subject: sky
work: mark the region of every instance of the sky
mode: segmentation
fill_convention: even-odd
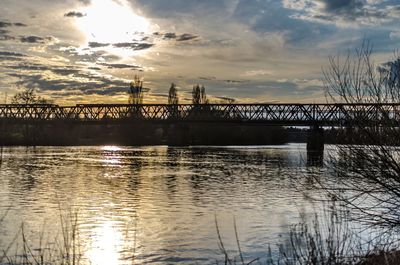
[[[0,103],[9,102],[14,94],[27,88],[35,88],[38,94],[60,105],[72,105],[86,103],[127,103],[129,83],[137,74],[143,80],[145,89],[144,103],[166,103],[171,82],[177,85],[180,103],[190,103],[193,84],[205,85],[210,102],[221,102],[226,98],[232,98],[239,102],[293,103],[304,102],[314,103],[326,101],[322,69],[328,67],[328,56],[345,55],[347,51],[358,48],[365,38],[372,44],[376,63],[384,63],[393,58],[393,52],[400,47],[400,2],[396,0],[0,0]]]

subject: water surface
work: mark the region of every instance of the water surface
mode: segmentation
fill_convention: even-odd
[[[306,167],[305,145],[290,144],[283,146],[236,147],[112,147],[17,147],[3,148],[0,175],[0,213],[7,213],[0,227],[0,249],[5,249],[19,231],[22,223],[31,244],[36,247],[41,234],[48,247],[54,247],[54,238],[63,234],[61,225],[71,214],[76,217],[79,230],[79,238],[83,245],[81,249],[84,261],[91,264],[189,263],[214,264],[216,260],[223,261],[223,256],[219,250],[215,219],[217,220],[223,242],[228,250],[236,250],[234,226],[235,220],[242,249],[246,258],[265,257],[268,245],[274,245],[282,241],[290,225],[299,222],[299,213],[312,213],[320,207],[307,198],[307,194],[318,195],[317,191],[310,189],[310,175],[324,169]]]

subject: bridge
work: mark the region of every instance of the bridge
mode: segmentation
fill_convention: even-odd
[[[197,105],[187,104],[172,105],[164,104],[143,104],[139,105],[121,104],[80,104],[73,106],[61,106],[53,104],[0,104],[0,120],[6,122],[38,122],[65,121],[89,123],[138,122],[190,123],[195,122],[240,123],[285,126],[363,126],[368,125],[372,126],[387,125],[389,121],[391,125],[398,126],[400,119],[400,103],[396,104],[201,104]]]
[[[53,123],[104,124],[142,124],[147,123],[179,125],[193,123],[238,124],[280,126],[308,126],[312,129],[308,132],[307,148],[308,152],[316,152],[320,155],[324,148],[324,137],[322,128],[327,126],[338,127],[385,126],[400,127],[400,103],[386,104],[201,104],[197,105],[189,104],[170,105],[166,104],[142,104],[138,105],[122,104],[80,104],[73,106],[61,106],[53,104],[6,104],[0,105],[0,121],[2,125],[23,123],[36,125]]]

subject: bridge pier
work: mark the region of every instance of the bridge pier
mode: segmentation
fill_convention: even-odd
[[[318,126],[313,126],[308,130],[307,141],[307,165],[312,166],[322,166],[323,164],[324,142],[324,129]]]

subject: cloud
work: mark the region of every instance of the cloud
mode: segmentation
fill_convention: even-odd
[[[199,38],[199,36],[193,34],[187,33],[186,33],[179,35],[173,32],[168,32],[162,35],[162,40],[175,40],[179,42],[194,40]],[[156,32],[152,34],[156,36],[160,36],[161,34],[158,32]]]
[[[52,40],[54,38],[50,37],[46,37],[32,36],[23,36],[19,38],[22,43],[45,43]]]
[[[96,48],[105,47],[111,45],[108,43],[104,43],[94,42],[90,42],[89,41],[88,46],[92,48]]]
[[[308,0],[282,0],[283,6],[296,12],[290,17],[302,20],[333,24],[345,27],[352,27],[360,25],[365,25],[376,26],[383,23],[392,22],[398,19],[400,12],[399,5],[396,1],[388,0]]]
[[[13,23],[6,21],[0,21],[0,41],[4,41],[15,40],[16,38],[8,33],[10,33],[10,31],[5,29],[6,28],[14,26],[19,27],[25,27],[28,25],[19,22]]]
[[[77,0],[80,2],[84,4],[85,5],[90,5],[91,4],[91,0]]]
[[[225,82],[231,84],[240,84],[248,81],[242,80],[233,80],[229,79],[227,80],[222,80]]]
[[[85,49],[83,50],[77,47],[71,46],[67,46],[67,47],[60,45],[57,44],[52,46],[53,51],[54,50],[58,50],[59,54],[64,57],[71,61],[91,62],[95,63],[99,61],[104,62],[111,61],[115,61],[121,59],[118,55],[111,54],[106,51],[102,50],[97,50]]]
[[[12,23],[3,21],[0,21],[0,28],[9,27],[13,25]]]
[[[16,38],[8,34],[9,32],[8,30],[2,29],[0,27],[0,41],[14,40]]]
[[[78,69],[62,68],[54,68],[56,69],[49,68],[51,69],[47,69],[54,73],[59,75],[66,76],[79,74],[82,71]]]
[[[64,95],[70,93],[74,94],[89,95],[95,94],[98,95],[114,95],[127,91],[129,86],[129,82],[125,80],[112,77],[108,75],[101,75],[86,71],[78,67],[57,65],[53,66],[36,63],[28,63],[26,62],[7,66],[4,68],[18,70],[18,72],[13,72],[7,73],[7,75],[19,79],[14,84],[26,87],[33,87],[47,93]]]
[[[75,17],[80,18],[86,16],[86,14],[79,12],[75,11],[71,11],[69,12],[64,14],[65,17]]]
[[[13,23],[14,26],[21,27],[27,27],[27,25],[23,23],[17,22],[18,23]]]
[[[23,23],[18,22],[14,23],[9,22],[5,21],[0,21],[0,28],[10,27],[13,26],[22,27],[26,27],[27,25]]]
[[[176,40],[179,41],[186,41],[193,40],[198,38],[198,36],[186,33],[184,34],[183,34],[177,37]]]
[[[15,37],[8,35],[4,35],[0,34],[0,41],[2,41],[15,40]]]
[[[244,72],[244,74],[243,75],[248,77],[265,76],[271,76],[275,73],[273,71],[269,70],[260,69],[258,70],[252,70]]]
[[[21,53],[11,52],[4,51],[0,51],[0,56],[6,56],[21,57],[25,57],[26,55]]]
[[[141,66],[126,64],[116,64],[102,63],[98,63],[98,64],[106,67],[110,69],[127,69],[142,70],[142,68]]]
[[[163,37],[165,39],[175,39],[176,38],[176,34],[171,32],[167,33],[165,33]],[[157,34],[153,33],[156,35],[159,35]]]
[[[203,80],[216,80],[216,77],[212,76],[208,77],[202,76],[204,77],[198,77],[198,79]]]
[[[148,43],[130,42],[125,42],[123,43],[117,43],[113,44],[113,47],[120,48],[126,48],[134,50],[142,50],[150,48],[154,46],[154,44]]]

